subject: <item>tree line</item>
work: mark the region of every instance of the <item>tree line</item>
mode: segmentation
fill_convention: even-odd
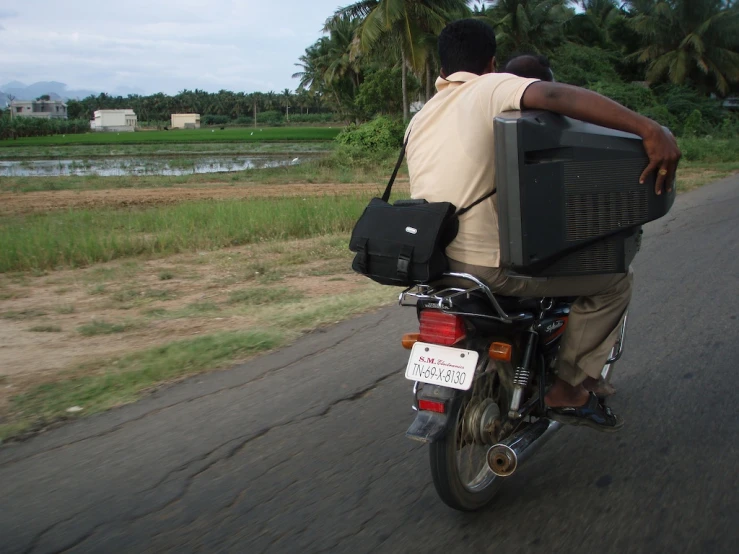
[[[132,108],[141,122],[157,122],[165,126],[173,113],[200,113],[204,125],[249,124],[277,125],[290,122],[365,121],[379,115],[403,115],[407,121],[413,102],[428,100],[434,93],[433,82],[440,71],[435,38],[448,22],[465,17],[481,18],[496,28],[499,66],[516,53],[537,53],[549,56],[557,81],[593,88],[680,131],[706,133],[722,124],[725,113],[716,99],[739,92],[739,0],[470,0],[359,0],[327,15],[323,35],[300,56],[293,77],[298,80],[296,91],[246,92],[186,90],[171,96],[166,94],[115,96],[104,94],[67,102],[69,120],[89,120],[96,109]],[[52,133],[59,126],[15,123],[19,133]],[[10,125],[6,116],[0,123],[6,136]],[[76,122],[70,129],[83,128]]]
[[[558,81],[599,89],[623,97],[641,97],[639,108],[657,110],[664,95],[703,105],[711,95],[720,98],[739,91],[739,9],[736,0],[564,0],[501,0],[468,2],[464,0],[362,0],[337,10],[327,18],[323,34],[298,60],[300,87],[321,95],[332,108],[348,117],[363,118],[379,113],[402,113],[407,120],[413,99],[426,100],[433,94],[433,80],[440,71],[435,39],[448,21],[471,16],[488,21],[496,30],[499,66],[515,53],[535,53],[549,56]]]

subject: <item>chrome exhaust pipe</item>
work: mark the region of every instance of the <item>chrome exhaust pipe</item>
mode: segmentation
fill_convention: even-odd
[[[558,422],[544,418],[542,418],[502,442],[492,446],[487,453],[487,463],[490,469],[496,476],[507,477],[513,474],[519,466],[524,461],[550,438],[562,426]]]

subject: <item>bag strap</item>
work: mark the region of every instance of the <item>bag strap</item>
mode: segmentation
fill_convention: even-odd
[[[468,206],[457,211],[456,213],[457,217],[462,215],[483,201],[489,198],[497,192],[497,187],[494,187],[491,191],[475,201]]]
[[[410,129],[401,148],[398,159],[382,197],[382,201],[388,202],[390,197],[392,187],[404,159],[408,142],[410,135]],[[491,191],[475,201],[468,206],[457,211],[455,215],[460,216],[496,193],[498,187],[494,187]]]
[[[388,202],[393,184],[404,159],[410,133],[410,130],[404,142],[400,151],[399,157],[390,178],[382,197],[383,202]]]

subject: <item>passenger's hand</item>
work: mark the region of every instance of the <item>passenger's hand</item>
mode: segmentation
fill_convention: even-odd
[[[647,131],[642,135],[644,147],[650,161],[640,178],[640,183],[644,183],[646,179],[652,172],[657,171],[657,176],[655,182],[655,193],[659,195],[664,190],[671,191],[674,183],[677,166],[682,154],[673,135],[658,124],[654,123],[648,127]]]

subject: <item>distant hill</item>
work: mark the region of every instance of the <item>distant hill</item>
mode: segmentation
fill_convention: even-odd
[[[76,90],[68,89],[65,83],[53,81],[43,81],[27,85],[18,81],[13,81],[0,86],[0,106],[8,105],[7,94],[14,96],[18,100],[33,100],[43,95],[49,95],[51,99],[59,100],[80,99],[92,95],[97,96],[101,91],[81,89]],[[125,96],[129,94],[143,94],[143,91],[129,87],[118,87],[110,94]]]

